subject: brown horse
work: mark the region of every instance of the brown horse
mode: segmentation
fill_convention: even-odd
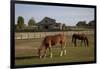
[[[65,50],[66,43],[66,39],[64,35],[62,34],[59,34],[55,35],[50,35],[45,37],[39,49],[38,48],[38,53],[40,58],[45,57],[46,57],[47,49],[49,49],[51,59],[53,54],[52,53],[52,47],[56,45],[58,46],[59,44],[61,47],[61,51],[60,56],[64,55],[62,54],[66,55],[66,48]]]
[[[78,34],[74,33],[72,36],[72,42],[74,42],[74,45],[77,46],[76,40],[79,39],[77,40],[81,40],[81,46],[84,41],[85,46],[88,46],[89,44],[89,43],[88,39],[86,35],[87,34],[81,33],[83,34]]]

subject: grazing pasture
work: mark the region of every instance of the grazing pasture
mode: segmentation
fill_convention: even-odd
[[[94,43],[95,45],[94,41],[95,37],[94,39],[94,33],[88,33],[88,34],[86,33],[89,40],[89,45],[88,47],[84,45],[85,44],[80,45],[80,40],[78,40],[77,45],[77,47],[74,46],[74,44],[72,44],[72,34],[68,35],[67,34],[66,32],[66,39],[67,37],[66,41],[67,39],[66,44],[67,42],[66,51],[66,55],[62,56],[60,56],[60,51],[58,51],[62,49],[58,47],[61,47],[59,46],[52,48],[53,50],[53,57],[52,59],[49,57],[50,55],[49,51],[47,51],[47,57],[43,59],[41,59],[39,58],[37,52],[38,52],[37,48],[38,49],[41,44],[41,43],[43,39],[44,38],[40,38],[26,39],[15,39],[15,64],[16,66],[25,65],[33,65],[42,64],[57,63],[63,63],[78,62],[93,61],[94,61],[94,48],[95,46]]]

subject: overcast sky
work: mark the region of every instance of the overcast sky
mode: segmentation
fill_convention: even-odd
[[[51,6],[37,5],[22,4],[16,4],[15,7],[15,23],[17,23],[17,20],[18,16],[23,16],[25,23],[27,24],[29,19],[33,17],[37,23],[38,22],[41,21],[44,17],[48,17],[52,18],[56,20],[56,22],[65,23],[67,25],[73,26],[74,25],[79,21],[84,21],[88,22],[92,20],[94,20],[94,8],[89,8],[75,7],[65,7],[55,6]]]

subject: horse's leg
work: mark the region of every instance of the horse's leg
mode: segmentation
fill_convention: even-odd
[[[47,48],[46,46],[44,53],[44,59],[46,56],[47,52]]]
[[[75,45],[75,38],[73,36],[72,41],[74,47]]]
[[[76,38],[74,41],[74,45],[77,46],[76,42]]]
[[[61,45],[61,49],[60,56],[64,55],[63,54],[63,47]]]
[[[66,55],[66,48],[64,46],[64,55]]]
[[[66,54],[66,52],[64,44],[61,44],[61,51],[60,56],[62,56],[65,51]]]
[[[87,40],[86,39],[84,40],[85,46],[88,46]]]
[[[81,40],[80,46],[82,46],[83,40]]]
[[[88,42],[85,38],[85,45],[88,46]]]
[[[86,41],[84,39],[84,44],[86,47]]]
[[[50,53],[50,57],[51,59],[53,55],[52,52],[52,48],[50,43],[49,48]]]
[[[40,56],[40,60],[42,58],[41,54]]]
[[[52,52],[52,48],[51,47],[49,48],[50,52],[50,57],[51,59],[53,55]]]
[[[64,55],[66,55],[66,41],[64,44],[64,49],[63,47],[64,51]]]

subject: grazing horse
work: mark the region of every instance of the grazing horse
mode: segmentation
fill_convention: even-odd
[[[81,40],[81,46],[84,41],[85,46],[88,46],[89,44],[89,42],[87,37],[84,33],[80,34],[76,34],[75,32],[72,36],[72,41],[76,47],[77,45],[76,40],[79,39],[77,40]]]
[[[51,59],[53,55],[52,52],[52,47],[56,45],[58,45],[56,46],[60,45],[61,51],[60,56],[64,55],[62,54],[66,55],[66,48],[65,50],[66,43],[66,39],[64,35],[62,34],[59,34],[55,35],[50,35],[45,37],[39,49],[38,50],[38,54],[40,58],[45,57],[46,57],[47,49],[49,49]]]

